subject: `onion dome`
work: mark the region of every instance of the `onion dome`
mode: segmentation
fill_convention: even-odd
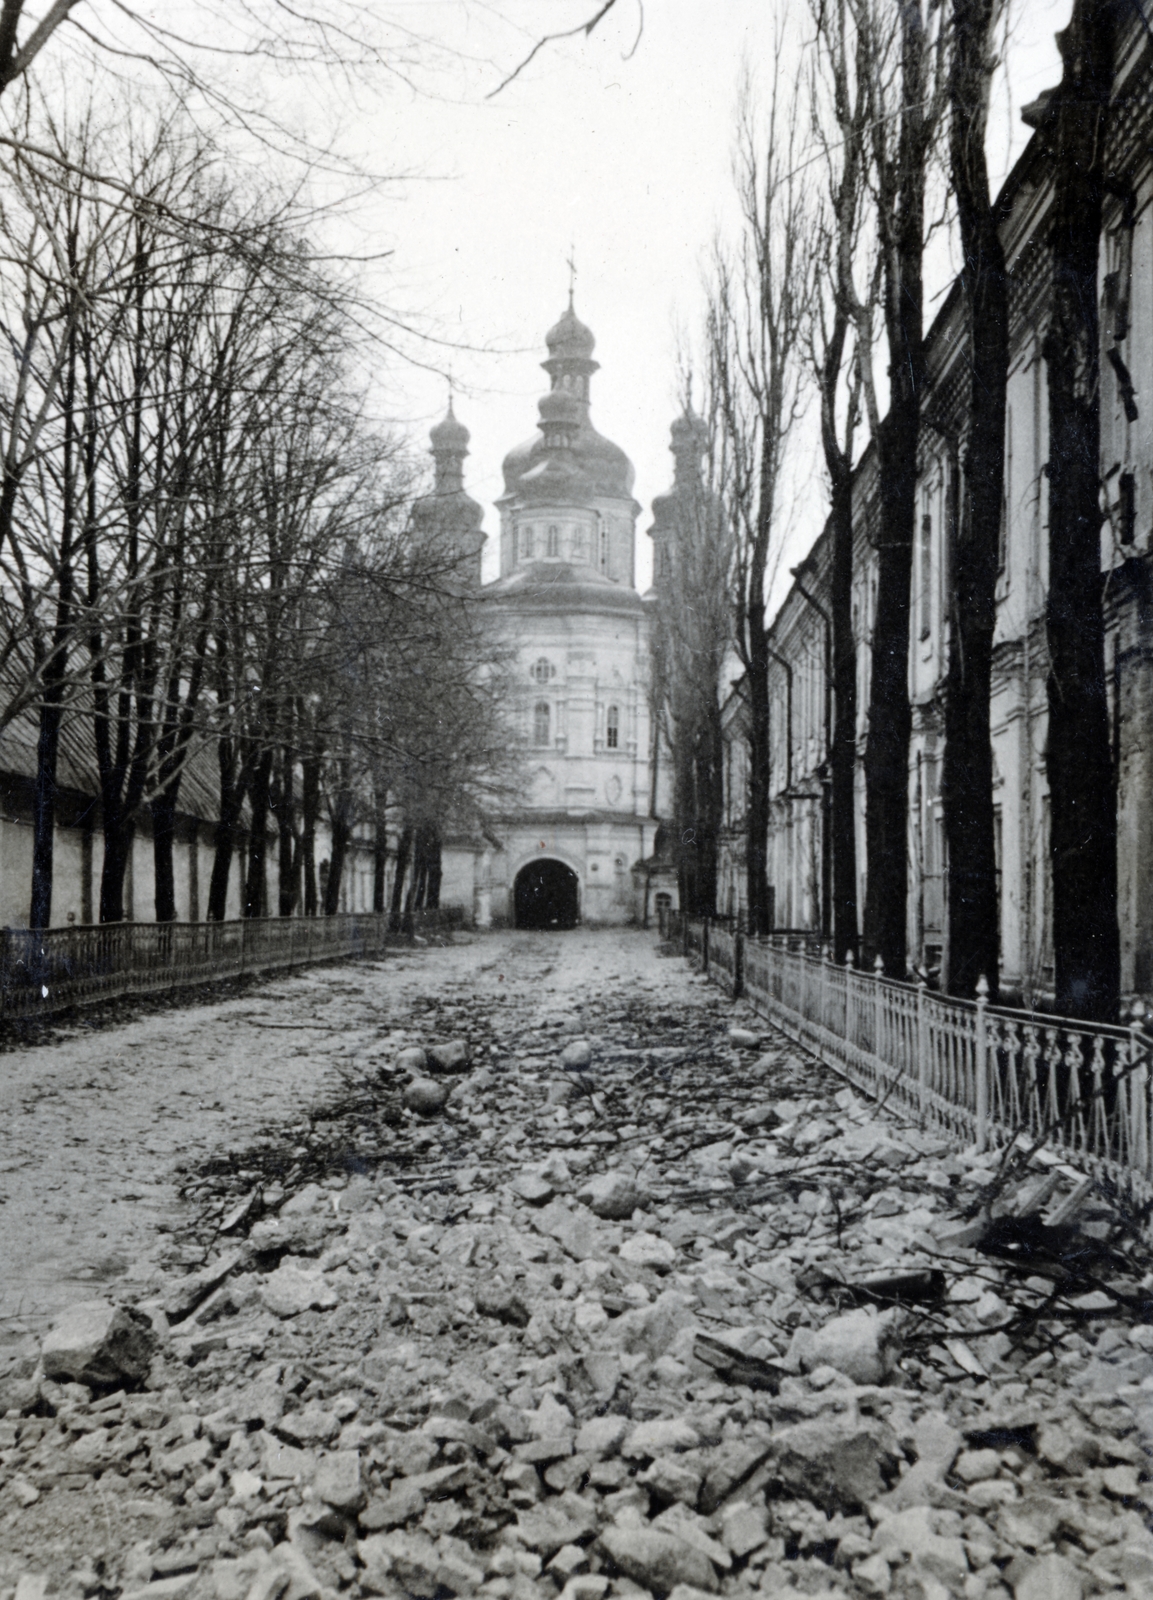
[[[467,454],[467,447],[471,436],[469,430],[455,417],[452,401],[450,397],[448,410],[445,417],[430,429],[430,439],[434,457],[442,454],[461,455]]]
[[[596,338],[575,314],[571,299],[568,307],[546,336],[549,356],[542,364],[551,381],[550,391],[539,402],[540,427],[534,435],[508,453],[502,466],[507,497],[522,493],[541,504],[559,496],[630,498],[635,471],[624,452],[597,432],[589,419],[589,382],[600,366],[592,357]]]
[[[558,321],[546,334],[546,342],[551,358],[587,360],[591,358],[595,345],[595,338],[590,329],[576,317],[571,297],[569,305]]]

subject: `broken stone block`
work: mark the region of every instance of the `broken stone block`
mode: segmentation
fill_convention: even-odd
[[[758,1469],[768,1458],[772,1445],[767,1429],[746,1429],[744,1438],[725,1442],[711,1453],[700,1495],[701,1511],[709,1515]]]
[[[621,1259],[639,1267],[648,1267],[660,1272],[668,1271],[676,1259],[676,1250],[668,1240],[648,1232],[640,1231],[625,1241],[620,1250]]]
[[[727,1550],[736,1558],[742,1558],[761,1546],[767,1538],[764,1504],[757,1505],[747,1502],[738,1502],[725,1508],[722,1514],[721,1541]]]
[[[592,1527],[596,1525],[596,1513],[586,1506],[581,1507],[581,1515],[573,1516],[571,1502],[580,1500],[577,1495],[564,1495],[545,1501],[539,1508],[519,1511],[517,1529],[521,1539],[528,1549],[538,1552],[547,1562],[565,1545],[577,1542],[591,1531],[589,1520],[591,1514]]]
[[[243,1257],[242,1249],[234,1249],[211,1263],[175,1282],[164,1296],[163,1309],[170,1322],[180,1321],[198,1306],[240,1263]]]
[[[480,1314],[511,1326],[526,1327],[531,1319],[531,1313],[516,1291],[497,1279],[480,1283],[476,1291],[476,1308]]]
[[[401,1050],[396,1056],[395,1065],[398,1071],[419,1074],[425,1071],[427,1067],[427,1054],[421,1046],[410,1046]]]
[[[375,1497],[360,1515],[359,1522],[362,1529],[369,1533],[388,1531],[422,1515],[427,1503],[427,1496],[412,1480],[400,1479],[394,1482],[387,1494]]]
[[[1082,1600],[1084,1590],[1081,1575],[1071,1562],[1059,1554],[1049,1554],[1033,1562],[1022,1580],[1014,1585],[1015,1600]]]
[[[964,1451],[958,1457],[953,1468],[954,1475],[967,1485],[994,1478],[998,1475],[1000,1468],[1000,1454],[991,1448],[971,1451]]]
[[[351,1513],[359,1510],[364,1504],[365,1497],[361,1476],[359,1453],[354,1451],[337,1451],[321,1460],[313,1479],[313,1490],[316,1497],[338,1510]]]
[[[896,1437],[885,1423],[845,1418],[826,1418],[785,1428],[774,1436],[768,1463],[774,1479],[792,1494],[810,1500],[830,1512],[863,1507],[878,1498],[886,1488],[885,1478],[896,1475],[899,1457]]]
[[[593,1055],[592,1046],[588,1039],[573,1039],[560,1054],[559,1061],[561,1066],[568,1069],[578,1069],[586,1067],[591,1064]]]
[[[1100,1460],[1100,1448],[1096,1438],[1074,1422],[1042,1424],[1037,1435],[1037,1451],[1041,1458],[1059,1470],[1070,1475],[1080,1475]]]
[[[510,1186],[512,1190],[519,1198],[532,1205],[542,1205],[553,1198],[555,1191],[554,1186],[538,1172],[529,1171],[519,1174],[512,1182]]]
[[[928,1506],[918,1506],[896,1513],[882,1521],[875,1532],[873,1543],[877,1551],[892,1563],[895,1556],[905,1557],[915,1570],[927,1574],[946,1587],[950,1593],[962,1592],[970,1569],[961,1538],[937,1534],[933,1524],[933,1513]]]
[[[582,1424],[576,1435],[575,1448],[577,1452],[597,1456],[602,1458],[613,1455],[618,1449],[630,1426],[628,1418],[611,1414],[592,1418]]]
[[[746,1027],[733,1026],[728,1029],[728,1038],[731,1043],[741,1048],[758,1048],[762,1041],[763,1035]]]
[[[584,1179],[577,1191],[577,1199],[604,1220],[628,1220],[637,1208],[645,1203],[645,1196],[631,1175],[616,1169]]]
[[[470,1060],[470,1051],[466,1042],[458,1039],[429,1047],[427,1054],[427,1065],[431,1070],[444,1073],[456,1073],[466,1071]]]
[[[901,1348],[898,1316],[892,1311],[879,1315],[870,1308],[854,1310],[831,1320],[818,1330],[797,1328],[788,1354],[807,1372],[821,1366],[830,1366],[858,1385],[880,1385],[895,1367]]]
[[[403,1100],[405,1107],[420,1115],[431,1116],[443,1110],[451,1094],[451,1086],[433,1079],[425,1078],[416,1078],[404,1090]]]
[[[682,1583],[712,1593],[718,1589],[718,1581],[713,1564],[706,1555],[682,1538],[639,1524],[612,1525],[601,1534],[599,1545],[604,1555],[625,1575],[648,1589],[666,1593]]]
[[[699,1462],[675,1456],[662,1456],[654,1461],[646,1471],[639,1475],[637,1481],[645,1485],[663,1502],[673,1501],[691,1507],[696,1506],[703,1477],[703,1468]]]
[[[627,1459],[650,1459],[670,1452],[695,1449],[701,1443],[700,1436],[692,1425],[682,1418],[662,1418],[641,1423],[631,1431],[624,1443],[621,1452]]]
[[[260,1289],[261,1300],[267,1309],[282,1319],[292,1317],[310,1309],[330,1309],[338,1304],[338,1295],[320,1273],[306,1273],[294,1265],[283,1263],[263,1280]]]
[[[115,1305],[101,1298],[74,1304],[63,1313],[46,1336],[40,1355],[45,1376],[50,1379],[65,1379],[97,1386],[127,1382],[138,1385],[147,1375],[158,1341],[149,1320],[134,1309]]]
[[[555,1239],[570,1256],[579,1261],[595,1258],[599,1252],[595,1224],[585,1215],[577,1215],[561,1200],[555,1199],[530,1215],[532,1224],[539,1232]]]

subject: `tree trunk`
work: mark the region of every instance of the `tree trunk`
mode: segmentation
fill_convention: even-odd
[[[346,804],[338,802],[332,821],[332,852],[324,899],[324,915],[334,915],[339,910],[342,875],[352,830],[350,811]]]
[[[830,830],[834,958],[841,964],[849,952],[858,957],[858,921],[856,867],[856,821],[855,782],[857,739],[856,651],[852,618],[853,535],[851,471],[847,462],[843,469],[832,473],[832,553],[830,583],[830,613],[834,715],[830,759]]]
[[[274,813],[278,834],[278,914],[282,917],[291,916],[296,909],[299,898],[299,866],[300,856],[294,824],[294,756],[291,749],[284,747],[280,753],[279,772],[275,781],[270,787],[270,807]]]
[[[50,927],[53,884],[59,736],[62,713],[61,699],[62,685],[56,684],[49,689],[41,709],[37,753],[37,764],[33,798],[33,857],[29,925],[35,931]]]
[[[301,803],[302,821],[301,845],[303,880],[304,914],[310,916],[317,916],[319,904],[315,850],[316,828],[320,805],[320,784],[321,760],[319,756],[311,755],[302,760],[302,799]]]
[[[155,919],[159,924],[177,920],[177,912],[174,877],[174,849],[178,783],[169,785],[154,795],[149,804],[153,832],[154,888]]]
[[[99,919],[101,923],[110,923],[124,920],[124,881],[133,846],[135,827],[133,820],[123,818],[118,811],[111,818],[105,810],[103,832],[104,853],[101,878]]]
[[[269,795],[274,751],[270,748],[262,752],[255,766],[250,787],[250,823],[248,868],[243,915],[247,918],[259,918],[266,914],[267,890],[267,838]]]
[[[890,407],[876,437],[880,505],[876,611],[871,650],[872,669],[868,735],[865,754],[867,878],[864,926],[865,962],[871,966],[878,952],[890,977],[904,978],[907,966],[906,929],[908,886],[908,775],[911,714],[908,685],[910,583],[915,520],[921,394],[925,385],[923,302],[924,199],[929,140],[927,106],[929,41],[919,0],[905,0],[901,7],[902,99],[891,216],[885,241],[885,320],[889,359]]]
[[[234,758],[230,740],[220,740],[218,754],[220,773],[220,813],[215,832],[215,847],[207,907],[207,920],[226,920],[228,887],[233,857],[237,847],[240,817],[244,795],[244,784],[237,779],[233,768]]]
[[[1087,1021],[1115,1022],[1119,1010],[1120,964],[1117,907],[1116,810],[1105,669],[1101,565],[1099,346],[1097,283],[1103,199],[1105,137],[1114,71],[1114,19],[1106,0],[1077,0],[1069,26],[1059,38],[1065,73],[1050,110],[1048,127],[1055,144],[1052,317],[1046,347],[1049,381],[1049,577],[1047,625],[1049,651],[1047,767],[1050,793],[1056,1010]]]
[[[685,915],[696,917],[704,914],[699,891],[699,845],[696,833],[695,764],[690,738],[682,726],[678,731],[673,755],[674,767],[674,816],[678,885],[678,901]]]
[[[425,822],[416,827],[414,838],[413,865],[411,888],[411,901],[413,910],[424,910],[427,890],[430,829]]]
[[[959,213],[971,367],[967,435],[962,468],[961,500],[950,577],[951,622],[945,692],[945,744],[942,775],[942,795],[948,856],[946,988],[950,994],[972,998],[983,975],[995,998],[999,979],[999,940],[990,712],[991,670],[999,550],[1004,499],[1004,450],[1008,361],[1008,289],[1003,250],[989,192],[985,147],[988,96],[1000,0],[954,0],[950,148],[952,177]]]
[[[440,892],[443,872],[442,851],[442,841],[439,828],[434,825],[430,830],[430,836],[428,844],[427,863],[426,905],[428,909],[439,910]]]
[[[412,827],[406,823],[403,828],[398,843],[395,873],[392,889],[390,912],[390,933],[400,933],[402,923],[403,887],[412,848]]]
[[[754,603],[750,608],[748,629],[749,661],[745,677],[747,695],[749,764],[748,781],[746,859],[748,932],[759,937],[772,932],[772,913],[768,883],[768,838],[771,797],[769,733],[769,684],[767,638],[764,626],[764,605]]]

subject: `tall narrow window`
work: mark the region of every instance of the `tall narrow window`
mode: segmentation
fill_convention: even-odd
[[[559,554],[559,527],[556,525],[549,525],[547,536],[547,555],[551,558],[556,558]]]
[[[931,630],[932,584],[932,518],[927,509],[921,520],[919,548],[919,588],[920,636],[922,640],[928,640]]]
[[[619,728],[620,724],[619,709],[617,705],[610,705],[607,710],[606,719],[606,748],[616,750],[619,746]]]
[[[532,559],[534,552],[534,529],[530,526],[523,526],[520,531],[520,559]]]
[[[607,524],[602,522],[600,530],[599,567],[601,572],[607,574],[609,562],[609,536]]]
[[[534,707],[533,730],[533,736],[534,744],[538,746],[547,746],[550,738],[550,707],[547,701],[538,701]]]
[[[588,530],[582,525],[577,525],[572,532],[572,560],[577,563],[588,563]]]

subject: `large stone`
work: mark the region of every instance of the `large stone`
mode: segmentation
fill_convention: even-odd
[[[667,1272],[676,1260],[676,1250],[668,1240],[648,1232],[642,1231],[632,1235],[621,1247],[620,1258],[636,1266],[651,1268],[659,1272]]]
[[[582,1424],[576,1435],[575,1448],[578,1453],[588,1454],[602,1458],[613,1455],[618,1449],[629,1427],[628,1419],[618,1415],[609,1414],[591,1418]]]
[[[876,1551],[891,1562],[895,1556],[904,1556],[916,1570],[935,1579],[953,1593],[962,1592],[969,1570],[964,1544],[960,1537],[940,1535],[934,1530],[932,1509],[923,1505],[900,1511],[880,1523],[872,1540]]]
[[[598,1216],[607,1220],[627,1220],[639,1206],[643,1205],[645,1197],[633,1178],[625,1172],[613,1170],[585,1179],[577,1192],[577,1198]]]
[[[554,1185],[539,1172],[533,1171],[526,1171],[514,1178],[510,1185],[513,1193],[530,1205],[538,1206],[544,1204],[553,1198],[555,1191]]]
[[[539,1232],[555,1239],[570,1256],[579,1261],[595,1257],[599,1253],[595,1226],[587,1215],[576,1215],[561,1199],[555,1199],[529,1215],[533,1225]]]
[[[429,1070],[444,1073],[457,1073],[467,1071],[470,1059],[470,1051],[466,1042],[459,1039],[431,1046],[427,1052]]]
[[[806,1372],[828,1365],[861,1386],[881,1384],[896,1366],[901,1347],[898,1317],[892,1311],[879,1315],[870,1309],[857,1309],[831,1320],[818,1330],[798,1329],[789,1352]]]
[[[879,1497],[886,1488],[885,1477],[895,1475],[899,1457],[896,1437],[886,1424],[874,1421],[829,1418],[797,1424],[779,1431],[773,1438],[769,1462],[775,1480],[796,1497],[810,1499],[827,1511],[849,1510],[865,1506]]]
[[[745,1438],[723,1442],[711,1455],[700,1497],[701,1510],[707,1515],[711,1514],[766,1461],[773,1446],[767,1430],[758,1425],[745,1429]]]
[[[403,1100],[405,1107],[421,1115],[430,1116],[442,1111],[450,1098],[451,1086],[430,1078],[416,1078],[404,1090]]]
[[[63,1313],[46,1336],[41,1353],[44,1374],[49,1379],[70,1380],[96,1386],[127,1383],[136,1385],[146,1378],[158,1341],[148,1318],[131,1308],[118,1306],[104,1299],[75,1303]]]
[[[665,1418],[643,1422],[633,1429],[624,1443],[621,1452],[628,1459],[651,1459],[669,1452],[695,1449],[700,1443],[700,1436],[690,1423],[682,1418]]]
[[[168,1289],[163,1301],[163,1309],[171,1322],[179,1321],[185,1317],[219,1285],[236,1267],[241,1261],[243,1252],[239,1248],[230,1251],[213,1262],[177,1281]]]
[[[611,1526],[602,1533],[599,1543],[604,1555],[627,1577],[651,1590],[666,1593],[680,1583],[715,1593],[719,1584],[713,1564],[705,1554],[680,1537],[655,1530],[639,1523]]]
[[[361,1477],[359,1452],[353,1451],[337,1451],[321,1460],[313,1480],[314,1496],[338,1510],[349,1512],[358,1510],[364,1503],[364,1490]]]
[[[338,1303],[338,1296],[321,1274],[304,1272],[294,1265],[283,1263],[262,1281],[260,1291],[261,1299],[267,1309],[282,1318],[292,1317],[310,1309],[330,1309]]]
[[[914,1425],[913,1438],[917,1459],[884,1500],[893,1511],[929,1502],[936,1486],[941,1485],[957,1457],[962,1440],[961,1432],[952,1426],[943,1412],[930,1411],[922,1415]],[[999,1461],[994,1452],[989,1452],[993,1457],[992,1473],[998,1469]],[[956,1470],[962,1477],[959,1460]],[[968,1455],[985,1454],[981,1452],[967,1452]]]
[[[519,1295],[511,1288],[497,1278],[480,1284],[476,1291],[476,1306],[479,1313],[511,1326],[526,1327],[531,1319],[531,1313]]]
[[[575,1039],[570,1042],[561,1053],[559,1058],[561,1067],[572,1069],[578,1069],[583,1068],[591,1064],[593,1053],[591,1043],[586,1039]]]
[[[1014,1588],[1015,1600],[1081,1600],[1084,1592],[1082,1578],[1071,1562],[1057,1554],[1049,1554],[1032,1563],[1024,1577]]]
[[[398,1071],[420,1074],[426,1071],[428,1063],[426,1051],[421,1046],[408,1046],[397,1053],[395,1064]]]

